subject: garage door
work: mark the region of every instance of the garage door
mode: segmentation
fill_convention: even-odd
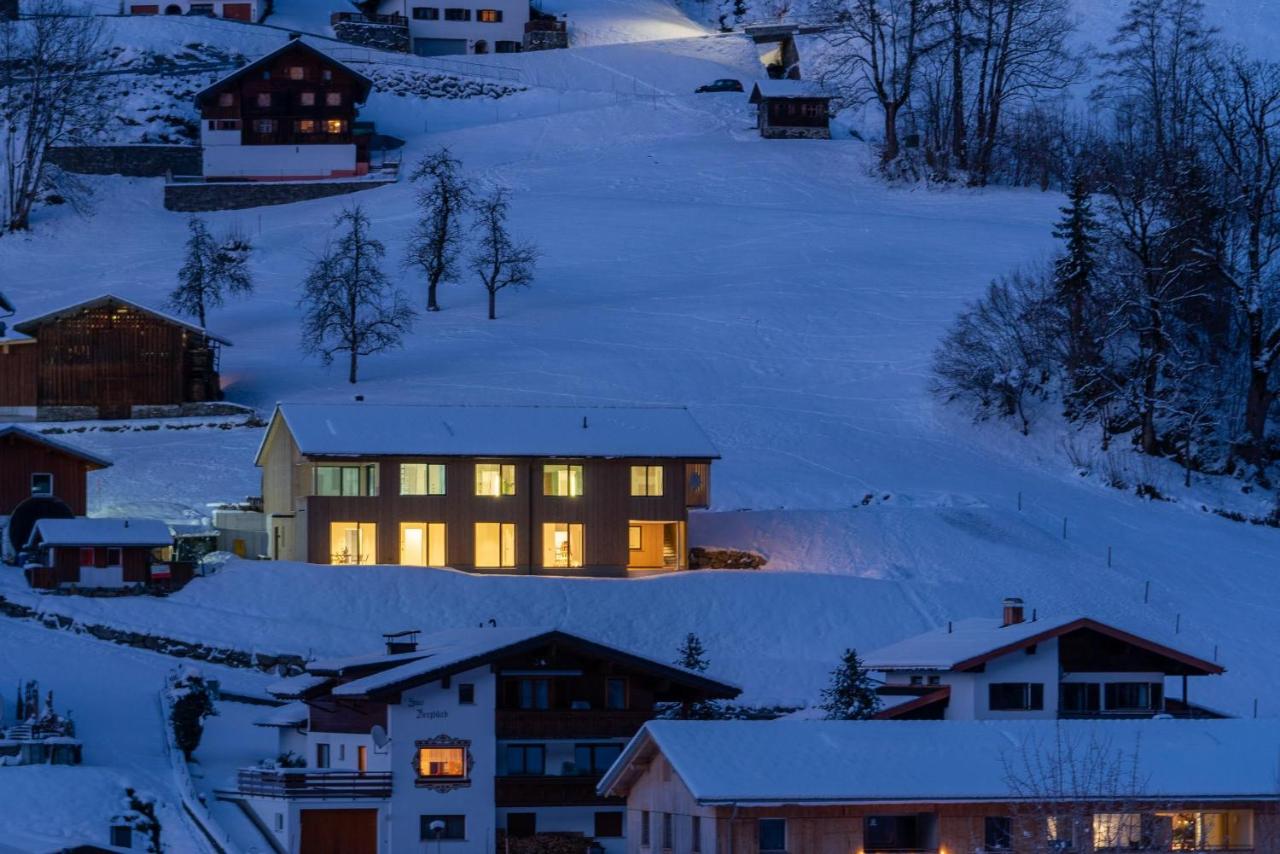
[[[222,9],[224,18],[245,21],[251,21],[251,4],[247,3],[224,3]]]
[[[377,854],[377,810],[313,810],[302,810],[300,814],[301,836],[300,854]]]
[[[467,40],[461,39],[415,38],[413,43],[414,53],[420,56],[434,56],[460,54],[467,54]]]
[[[159,5],[130,5],[130,14],[135,15],[157,15],[159,12]]]

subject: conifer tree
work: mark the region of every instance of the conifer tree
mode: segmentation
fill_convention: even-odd
[[[823,701],[819,707],[825,711],[827,719],[840,720],[865,720],[873,717],[881,708],[881,701],[875,689],[875,685],[854,649],[847,649],[843,654],[840,665],[831,672],[831,686],[823,690],[821,696]]]
[[[206,324],[206,310],[223,304],[226,293],[247,294],[253,291],[253,283],[248,261],[253,248],[248,238],[235,230],[229,231],[219,239],[211,234],[203,220],[193,216],[188,222],[189,233],[184,261],[178,273],[178,285],[169,295],[169,305],[180,313],[197,318],[202,329]]]
[[[1099,360],[1098,343],[1095,339],[1090,319],[1098,224],[1092,208],[1090,191],[1084,178],[1077,176],[1073,182],[1068,197],[1068,204],[1061,208],[1062,218],[1054,229],[1054,236],[1065,243],[1063,255],[1054,263],[1053,282],[1055,296],[1066,316],[1065,343],[1065,366],[1068,384],[1064,392],[1064,401],[1068,417],[1075,417],[1088,407],[1089,387]]]
[[[700,639],[695,633],[689,632],[678,649],[675,664],[687,670],[700,673],[704,672],[710,667],[705,648]],[[697,700],[684,702],[672,710],[675,716],[683,719],[700,720],[712,720],[724,717],[724,712],[719,703],[712,701]]]

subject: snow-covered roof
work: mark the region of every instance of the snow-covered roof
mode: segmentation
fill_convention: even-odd
[[[301,674],[272,683],[266,687],[267,693],[282,699],[298,699],[315,690],[325,685],[332,680],[327,677],[309,674]]]
[[[762,98],[829,98],[833,97],[831,93],[826,91],[811,81],[784,79],[769,79],[757,81],[754,86],[750,98],[750,103],[756,103]]]
[[[1221,666],[1165,645],[1086,617],[1062,616],[1035,619],[1007,625],[1000,619],[975,618],[958,621],[870,652],[863,657],[866,669],[882,671],[909,670],[964,670],[997,656],[1081,629],[1093,630],[1130,642],[1208,673],[1222,673]]]
[[[734,697],[741,691],[738,687],[703,674],[687,670],[578,635],[543,627],[490,627],[486,628],[447,630],[425,636],[419,644],[419,651],[425,653],[424,657],[372,673],[337,686],[332,692],[335,697],[363,697],[375,693],[402,690],[476,667],[500,657],[515,654],[525,649],[547,643],[580,648],[588,652],[628,662],[637,667],[661,673],[674,681],[703,688],[718,696]]]
[[[341,404],[309,404],[281,403],[272,419],[283,419],[303,456],[480,456],[719,458],[715,447],[686,409],[672,406],[627,407],[454,405],[450,406],[357,403]],[[259,465],[266,435],[258,453]]]
[[[1048,783],[1020,770],[1039,759],[1054,768],[1060,756],[1084,756],[1092,749],[1103,767],[1088,769],[1099,776],[1109,767],[1121,773],[1136,763],[1136,784],[1131,792],[1098,792],[1097,796],[1125,794],[1136,798],[1217,800],[1277,797],[1276,757],[1280,752],[1280,719],[1192,720],[1152,719],[1125,721],[1065,720],[1011,721],[649,721],[599,783],[599,792],[624,796],[655,752],[661,751],[696,800],[703,804],[750,803],[784,804],[1017,800],[1014,784],[1020,781],[1041,792]]]
[[[230,341],[214,334],[200,326],[109,293],[59,308],[14,324],[13,328],[22,333],[30,335],[45,321],[80,310],[106,304],[119,304],[198,333],[222,344],[230,346]]]
[[[52,546],[88,546],[153,547],[172,544],[173,538],[167,523],[152,519],[103,518],[87,518],[57,519],[45,518],[37,520],[27,543],[29,548],[37,545]]]
[[[19,425],[7,425],[0,428],[0,437],[11,434],[16,435],[28,440],[60,451],[88,462],[98,467],[103,468],[111,466],[112,462],[106,458],[86,451],[74,445],[48,436],[35,430]]]
[[[254,726],[278,728],[293,728],[307,724],[309,720],[309,708],[304,702],[294,701],[274,708],[265,714],[254,720]]]
[[[413,652],[395,653],[373,653],[326,659],[318,659],[308,663],[307,668],[310,673],[336,676],[349,674],[350,672],[370,668],[384,669],[393,665],[421,659],[432,654],[429,650],[421,649]]]

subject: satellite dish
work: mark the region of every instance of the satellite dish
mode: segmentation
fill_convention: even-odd
[[[376,724],[371,729],[370,734],[375,746],[379,749],[384,748],[389,742],[389,737],[384,727]]]

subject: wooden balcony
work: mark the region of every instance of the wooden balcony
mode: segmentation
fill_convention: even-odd
[[[599,780],[598,776],[545,776],[502,776],[495,778],[495,803],[497,807],[580,806],[613,806],[625,804],[625,799],[600,797],[596,793],[596,786]]]
[[[392,774],[388,772],[365,773],[311,769],[270,769],[248,768],[238,771],[238,793],[244,796],[295,799],[331,799],[340,800],[389,798],[392,788]]]
[[[529,710],[499,709],[496,713],[496,734],[499,739],[562,739],[631,738],[653,715],[651,711],[639,710]]]

